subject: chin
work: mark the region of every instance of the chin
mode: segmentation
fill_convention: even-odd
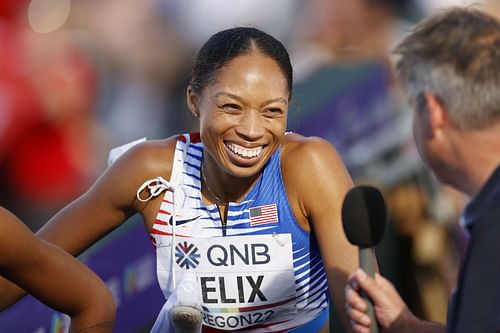
[[[231,174],[235,177],[242,178],[248,178],[253,176],[261,172],[263,168],[261,167],[257,167],[253,166],[255,167],[236,167],[238,168],[232,170]]]
[[[452,176],[456,173],[455,172],[445,165],[441,164],[441,165],[432,167],[433,172],[437,179],[441,184],[449,186],[454,187],[455,182],[453,181],[456,177]]]

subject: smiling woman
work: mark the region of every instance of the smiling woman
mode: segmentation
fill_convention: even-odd
[[[208,40],[198,53],[186,94],[188,109],[199,121],[200,133],[183,134],[163,140],[151,140],[135,145],[118,158],[89,190],[55,216],[40,232],[40,236],[77,255],[133,214],[140,213],[157,251],[157,266],[159,283],[167,300],[152,331],[165,332],[173,328],[180,332],[216,332],[236,330],[253,332],[328,332],[330,298],[338,309],[343,309],[343,289],[349,272],[357,266],[356,251],[345,238],[341,222],[341,204],[346,192],[352,187],[352,181],[334,147],[322,139],[286,133],[288,108],[292,94],[292,69],[287,51],[277,39],[255,28],[239,27],[218,32]],[[345,312],[339,311],[340,316],[348,328]]]

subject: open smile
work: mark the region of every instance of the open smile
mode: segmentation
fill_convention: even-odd
[[[225,145],[235,158],[240,162],[247,162],[246,163],[254,161],[258,159],[263,151],[263,146],[249,148],[238,145],[234,143],[229,142],[225,142]]]

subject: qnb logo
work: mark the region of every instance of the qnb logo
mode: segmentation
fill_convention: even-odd
[[[185,241],[177,244],[175,254],[176,259],[176,263],[182,268],[189,269],[193,269],[197,267],[199,263],[200,256],[198,248],[191,244],[187,244],[189,243]]]

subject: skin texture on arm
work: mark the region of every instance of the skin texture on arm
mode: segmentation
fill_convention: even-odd
[[[303,228],[310,231],[318,242],[327,274],[330,295],[346,329],[350,328],[347,314],[344,310],[344,287],[348,276],[358,265],[357,249],[348,242],[345,236],[341,221],[341,208],[344,196],[352,186],[352,181],[345,168],[343,163],[332,145],[322,139],[316,138],[305,138],[296,134],[287,134],[283,152],[283,176],[294,214]]]
[[[159,206],[158,199],[143,203],[136,199],[136,191],[144,181],[160,176],[168,179],[170,175],[169,157],[173,154],[173,150],[170,146],[171,140],[151,141],[135,146],[123,155],[103,173],[88,191],[60,211],[37,233],[38,237],[63,249],[74,256],[79,255],[97,241],[119,226],[129,217],[138,212],[145,216],[146,227],[149,231],[154,220],[153,216],[155,207]],[[0,292],[3,296],[0,302],[0,310],[15,302],[25,295],[24,291],[7,280],[0,277]]]
[[[136,191],[146,180],[162,176],[167,180],[170,174],[165,174],[168,169],[168,156],[165,152],[166,140],[146,142],[132,148],[115,161],[98,179],[89,190],[55,215],[37,234],[41,238],[46,240],[64,249],[75,256],[81,253],[98,240],[121,225],[125,220],[137,212],[142,213],[149,203],[142,203],[136,199]]]
[[[48,306],[71,316],[71,325],[70,332],[111,332],[115,315],[115,306],[113,297],[106,285],[87,267],[60,249],[46,242],[39,239],[20,221],[5,209],[0,208],[0,274],[23,288]]]
[[[379,274],[375,273],[375,279],[370,278],[363,270],[357,269],[349,278],[348,283],[345,288],[346,306],[354,332],[359,333],[369,333],[371,321],[367,313],[367,303],[360,294],[361,290],[364,290],[373,302],[376,316],[382,333],[444,333],[447,326],[440,324],[421,320],[413,315],[401,298],[392,283]]]

